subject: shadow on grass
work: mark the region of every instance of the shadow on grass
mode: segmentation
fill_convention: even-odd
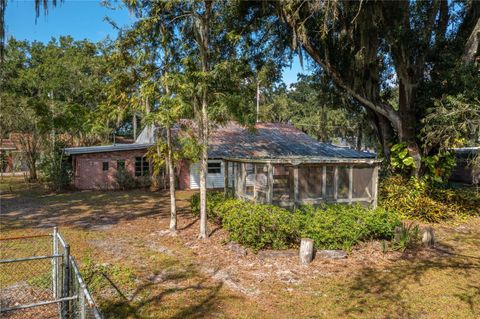
[[[101,310],[105,318],[135,318],[139,319],[148,318],[197,318],[210,317],[219,314],[219,307],[228,300],[241,298],[222,292],[223,282],[212,281],[210,277],[200,272],[195,264],[187,264],[184,269],[162,264],[162,269],[168,269],[150,276],[139,285],[137,281],[131,282],[136,286],[133,290],[120,281],[116,283],[116,276],[103,271],[93,271],[86,280],[87,285],[93,281],[98,285],[101,277],[102,284],[97,287],[95,293]]]
[[[352,278],[346,288],[349,295],[349,300],[354,301],[355,305],[343,309],[345,317],[365,315],[382,311],[387,317],[414,318],[420,315],[411,309],[410,302],[403,298],[410,292],[410,285],[414,284],[423,285],[422,280],[425,272],[450,270],[451,278],[447,279],[447,285],[451,285],[451,289],[463,291],[452,296],[465,303],[465,307],[470,307],[470,315],[474,316],[479,307],[480,285],[473,282],[465,288],[462,283],[455,280],[458,275],[473,281],[480,275],[480,257],[456,254],[452,249],[439,248],[431,250],[439,255],[428,260],[417,258],[417,254],[414,252],[404,256],[394,266],[386,268],[376,268],[368,267],[363,269]],[[418,296],[420,301],[427,296]],[[389,309],[382,308],[387,304]],[[432,290],[434,296],[436,292]]]
[[[11,191],[2,191],[1,196],[1,213],[0,225],[3,231],[16,230],[26,228],[49,228],[55,226],[67,226],[84,229],[93,229],[107,227],[123,221],[128,221],[148,217],[169,217],[170,199],[167,191],[151,192],[147,190],[138,189],[126,191],[71,191],[59,193],[49,193],[39,184],[23,184],[13,187]],[[189,192],[179,192],[177,203],[179,214],[186,214],[190,212],[188,204]]]

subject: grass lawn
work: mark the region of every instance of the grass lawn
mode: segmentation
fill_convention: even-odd
[[[1,237],[50,232],[52,226],[58,226],[72,247],[72,253],[80,264],[84,276],[105,316],[111,318],[374,318],[480,318],[480,217],[447,224],[434,225],[439,244],[436,249],[420,249],[413,251],[383,253],[379,242],[366,243],[355,248],[346,260],[322,260],[318,258],[308,267],[299,266],[297,258],[259,255],[249,252],[245,255],[228,245],[225,232],[214,225],[210,225],[211,238],[203,241],[197,239],[198,220],[189,213],[188,199],[192,192],[178,192],[179,220],[179,233],[175,237],[162,231],[168,228],[168,193],[143,190],[107,192],[93,191],[50,193],[37,184],[25,184],[21,178],[6,178],[0,183],[1,199]],[[2,257],[8,253],[7,247],[1,247]]]

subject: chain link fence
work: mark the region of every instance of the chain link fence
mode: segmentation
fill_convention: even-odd
[[[39,318],[84,319],[88,318],[97,319],[102,318],[81,276],[75,260],[70,254],[70,247],[54,227],[53,233],[42,235],[26,236],[0,239],[0,318]]]

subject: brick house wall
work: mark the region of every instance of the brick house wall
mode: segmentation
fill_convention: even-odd
[[[74,175],[73,182],[75,188],[80,190],[97,189],[114,189],[118,188],[115,176],[118,169],[117,164],[119,160],[125,160],[125,169],[133,176],[135,176],[135,158],[145,156],[148,150],[133,150],[131,151],[123,151],[107,152],[91,153],[76,155],[72,155],[72,162],[74,169]],[[178,164],[175,171],[177,175],[178,185],[177,189],[182,190],[188,190],[190,186],[190,162],[182,159]],[[103,167],[104,162],[108,162],[108,170],[104,172]]]
[[[190,189],[190,162],[186,160],[182,160],[178,163],[177,168],[178,188],[178,189],[182,190],[186,190]]]
[[[144,150],[120,151],[113,152],[91,153],[75,155],[72,155],[72,162],[74,169],[74,187],[78,189],[114,189],[118,187],[116,183],[115,175],[117,171],[117,161],[121,160],[125,160],[125,169],[133,176],[135,176],[135,157],[144,157],[147,151],[146,149]],[[103,166],[104,161],[108,163],[108,170],[104,171]]]

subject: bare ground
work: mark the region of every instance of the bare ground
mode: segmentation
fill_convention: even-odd
[[[295,251],[278,256],[274,254],[257,254],[228,243],[227,234],[216,225],[209,225],[210,237],[206,240],[198,240],[198,219],[189,214],[188,201],[191,192],[178,192],[179,230],[175,236],[168,232],[168,193],[143,190],[123,192],[73,192],[50,194],[36,185],[26,185],[19,180],[11,179],[2,185],[1,216],[2,236],[42,232],[57,224],[73,247],[73,253],[82,264],[95,296],[108,318],[201,318],[205,317],[250,318],[476,318],[480,317],[480,219],[471,219],[449,224],[434,225],[439,243],[436,248],[384,253],[379,242],[365,243],[352,250],[347,259],[331,260],[316,258],[309,267],[299,266]],[[92,271],[85,268],[89,262],[98,266]]]

